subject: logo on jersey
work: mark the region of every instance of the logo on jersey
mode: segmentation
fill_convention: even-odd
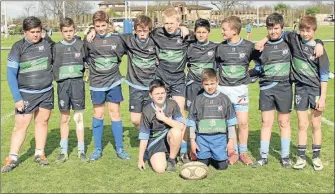
[[[236,67],[235,66],[231,66],[230,69],[230,70],[232,73],[236,72]]]
[[[68,69],[71,74],[74,70],[75,69],[71,66],[70,65]]]
[[[107,40],[103,40],[103,44],[106,44]]]
[[[240,59],[244,58],[246,54],[244,53],[240,53],[239,56]]]
[[[65,100],[60,100],[60,106],[63,107],[64,107],[65,102],[63,101]]]
[[[243,96],[238,96],[237,100],[237,104],[240,105],[248,105],[247,96],[245,95],[241,95]]]
[[[236,49],[234,48],[232,48],[232,52],[235,52]]]
[[[192,103],[190,100],[187,100],[187,107],[190,107]]]
[[[78,59],[80,58],[80,53],[75,53],[75,58]]]
[[[309,58],[313,61],[315,60],[315,56],[311,55],[310,56]]]
[[[177,39],[177,44],[182,44],[182,39],[178,38],[180,39]]]
[[[284,49],[286,50],[282,50],[282,55],[287,55],[288,53],[288,49]]]
[[[308,51],[308,47],[305,47],[304,50],[307,51]]]
[[[274,45],[274,49],[277,49],[277,45]]]
[[[218,106],[218,111],[223,111],[223,106]]]
[[[71,50],[70,46],[67,50],[69,53]]]
[[[24,109],[27,109],[29,105],[29,101],[24,101]]]
[[[44,45],[38,47],[39,51],[43,51],[44,49]]]
[[[130,107],[131,110],[135,109],[135,108],[132,104]]]
[[[111,45],[111,49],[114,50],[117,48],[117,44],[113,43]]]
[[[148,47],[148,51],[151,52],[153,52],[154,48],[152,47]]]
[[[209,51],[208,54],[209,57],[212,57],[214,53],[214,51]]]
[[[210,125],[210,127],[215,127],[216,125],[216,121],[213,119],[211,119],[209,123]]]
[[[295,101],[297,105],[300,104],[300,103],[302,99],[303,98],[299,95],[296,95],[295,97]]]

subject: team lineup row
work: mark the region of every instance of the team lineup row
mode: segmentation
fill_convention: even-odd
[[[291,161],[289,157],[291,136],[290,115],[293,97],[292,84],[295,83],[295,107],[299,119],[298,158],[293,168],[302,170],[306,165],[306,153],[308,118],[307,110],[311,107],[311,120],[313,128],[313,166],[315,170],[322,170],[323,166],[319,156],[321,148],[321,115],[325,105],[329,67],[329,60],[320,40],[314,40],[314,34],[317,27],[315,18],[305,15],[300,21],[299,27],[300,33],[283,31],[284,22],[282,15],[275,13],[269,15],[266,22],[269,35],[255,45],[239,36],[241,28],[241,21],[237,16],[231,16],[223,20],[222,25],[223,42],[218,44],[208,40],[210,25],[207,19],[197,19],[194,32],[180,26],[181,14],[172,7],[163,12],[164,26],[152,30],[152,22],[149,17],[142,15],[137,17],[134,23],[135,34],[118,35],[114,33],[107,14],[101,10],[93,14],[93,27],[82,41],[75,37],[75,26],[71,18],[65,18],[60,25],[63,40],[55,44],[49,37],[41,37],[41,21],[35,17],[28,17],[23,22],[25,38],[15,43],[8,56],[7,71],[7,79],[15,104],[16,114],[9,155],[6,160],[1,172],[9,172],[18,165],[18,154],[25,137],[27,129],[33,118],[35,123],[35,161],[41,165],[49,165],[44,153],[49,120],[54,101],[53,78],[57,83],[58,104],[61,115],[60,130],[61,136],[60,145],[61,151],[57,158],[58,162],[65,162],[68,158],[68,141],[70,114],[70,109],[74,110],[73,120],[76,124],[76,131],[78,142],[78,157],[84,161],[95,161],[101,158],[104,112],[106,103],[111,120],[111,129],[114,136],[117,156],[122,159],[130,159],[130,155],[123,149],[123,126],[120,114],[120,103],[123,99],[120,85],[124,80],[129,86],[129,109],[132,122],[139,131],[140,144],[139,148],[138,165],[139,170],[145,168],[144,158],[149,160],[154,172],[176,171],[176,160],[178,153],[181,161],[185,163],[190,162],[189,153],[197,160],[207,165],[212,164],[216,169],[223,170],[239,161],[254,167],[266,165],[275,110],[278,114],[278,120],[281,131],[281,164],[286,168],[291,168]],[[255,78],[259,78],[260,90],[259,108],[262,116],[260,159],[253,162],[248,155],[248,84],[254,82]],[[85,105],[85,90],[83,75],[85,62],[89,65],[91,101],[93,105],[92,131],[94,140],[94,151],[88,159],[85,152],[83,116]],[[128,57],[127,74],[125,81],[118,70],[122,57],[126,53]],[[249,64],[252,59],[256,63],[255,68],[249,70]],[[189,112],[186,120],[184,108]],[[234,127],[238,125],[238,136]],[[187,138],[186,129],[191,133]],[[190,150],[187,145],[189,138]],[[188,72],[184,72],[186,65]]]

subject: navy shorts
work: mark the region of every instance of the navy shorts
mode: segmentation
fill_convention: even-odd
[[[91,98],[92,104],[96,105],[99,104],[103,104],[106,102],[119,103],[123,101],[122,90],[121,85],[117,85],[119,86],[114,87],[111,89],[107,91],[95,91],[91,90]]]

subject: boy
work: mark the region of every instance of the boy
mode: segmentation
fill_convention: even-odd
[[[192,103],[195,98],[200,92],[202,88],[201,81],[201,74],[203,69],[210,68],[215,68],[215,52],[217,44],[210,41],[208,39],[210,32],[210,24],[208,20],[204,19],[199,19],[195,21],[195,30],[196,42],[190,44],[187,50],[187,61],[188,71],[186,79],[186,110],[189,111]]]
[[[275,110],[277,110],[277,118],[281,132],[281,163],[284,168],[291,168],[291,162],[289,158],[290,150],[291,131],[290,124],[290,114],[292,106],[292,86],[290,81],[291,55],[288,45],[282,40],[282,35],[284,24],[283,16],[277,13],[272,13],[266,19],[266,24],[270,40],[266,43],[265,48],[258,59],[255,69],[249,71],[252,74],[258,74],[260,78],[259,83],[260,87],[259,102],[259,110],[261,110],[262,121],[262,125],[260,141],[260,152],[261,158],[251,166],[253,167],[262,166],[268,163],[269,144],[270,144],[272,128],[274,120]]]
[[[251,33],[252,30],[251,23],[249,20],[248,23],[246,26],[247,36],[247,40],[252,40]]]
[[[69,131],[70,113],[71,107],[74,111],[74,115],[73,118],[76,124],[76,131],[78,143],[78,157],[83,161],[88,161],[85,152],[84,135],[83,112],[85,108],[85,85],[83,80],[84,64],[86,57],[84,42],[74,37],[75,33],[75,28],[73,20],[70,18],[66,18],[60,22],[60,28],[63,38],[63,40],[54,45],[53,52],[53,72],[55,81],[57,82],[58,104],[61,115],[60,127],[61,139],[60,144],[61,148],[61,152],[57,158],[57,162],[65,162],[68,158],[68,139]]]
[[[123,150],[123,130],[122,121],[120,115],[120,103],[123,99],[121,88],[121,84],[123,80],[119,70],[119,66],[121,62],[122,57],[126,52],[126,47],[119,36],[107,33],[107,30],[109,22],[109,17],[104,11],[98,11],[93,14],[93,22],[94,28],[97,34],[92,43],[87,43],[87,48],[89,60],[90,76],[90,82],[91,98],[94,110],[94,115],[92,123],[92,130],[94,138],[95,148],[93,153],[90,158],[91,161],[98,160],[102,155],[103,117],[104,119],[105,102],[107,102],[109,114],[111,119],[111,126],[116,145],[117,156],[122,159],[130,159],[130,155]]]
[[[143,158],[145,150],[147,150],[149,159],[152,167],[155,172],[160,173],[167,171],[176,171],[176,157],[180,148],[182,136],[182,131],[185,126],[183,117],[182,116],[178,105],[173,99],[166,99],[167,95],[165,85],[162,80],[155,79],[150,84],[149,94],[152,99],[152,102],[144,107],[142,113],[139,137],[140,141],[139,151],[138,168],[141,169],[145,169],[145,166]],[[166,158],[168,159],[166,163]]]
[[[316,58],[321,55],[316,50],[319,43],[323,43],[319,40],[314,40],[314,36],[317,29],[317,23],[315,17],[309,16],[305,16],[301,18],[298,26],[300,33],[299,35],[294,32],[286,32],[284,39],[291,48],[293,65],[292,66],[292,78],[295,84],[295,108],[297,112],[299,126],[298,139],[298,158],[296,164],[292,167],[295,169],[303,169],[306,165],[307,131],[309,123],[308,116],[308,108],[311,108],[311,122],[313,130],[312,136],[313,142],[312,148],[313,152],[312,160],[314,169],[318,171],[323,169],[323,165],[320,156],[322,138],[321,125],[321,118],[322,112],[325,108],[325,104],[327,89],[327,83],[329,75],[329,60],[325,50],[323,48],[323,54],[320,58]],[[263,46],[263,42],[269,38],[266,38],[259,43]]]
[[[174,8],[167,8],[162,14],[164,22],[164,27],[159,27],[153,30],[151,36],[155,42],[158,49],[158,56],[159,64],[157,68],[156,74],[158,78],[163,80],[166,84],[168,88],[167,89],[168,97],[172,97],[178,104],[180,108],[182,114],[185,119],[185,114],[184,110],[185,106],[185,72],[184,72],[186,64],[186,54],[189,43],[192,40],[193,36],[187,36],[183,39],[181,36],[182,29],[178,26],[181,22],[181,14]],[[185,163],[189,161],[187,153],[186,131],[184,128],[183,133],[183,140],[180,152],[180,156],[181,160]]]
[[[228,168],[227,144],[227,127],[229,132],[230,138],[232,133],[234,133],[237,121],[234,109],[228,97],[224,94],[217,91],[217,87],[219,80],[214,69],[210,68],[208,69],[204,69],[202,73],[202,85],[205,91],[205,92],[197,96],[192,104],[190,112],[188,116],[188,125],[190,128],[190,135],[191,149],[193,154],[196,154],[197,160],[207,165],[207,167],[210,163],[218,170],[224,170]]]
[[[229,157],[229,163],[234,164],[240,159],[244,164],[248,165],[253,164],[247,153],[248,130],[248,87],[249,79],[248,70],[249,64],[252,59],[257,59],[257,53],[258,51],[254,50],[254,45],[252,42],[245,40],[239,36],[241,29],[241,20],[235,16],[231,16],[222,20],[222,30],[224,41],[218,45],[216,53],[216,61],[218,68],[220,79],[218,90],[228,96],[232,103],[236,112],[239,128],[239,146],[235,145],[235,154],[233,151]],[[239,157],[237,156],[239,151]]]

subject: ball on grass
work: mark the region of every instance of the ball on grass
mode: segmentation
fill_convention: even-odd
[[[194,161],[187,163],[183,165],[180,171],[180,176],[185,179],[188,180],[199,180],[204,178],[207,177],[208,171],[208,166],[203,163],[197,161]]]

